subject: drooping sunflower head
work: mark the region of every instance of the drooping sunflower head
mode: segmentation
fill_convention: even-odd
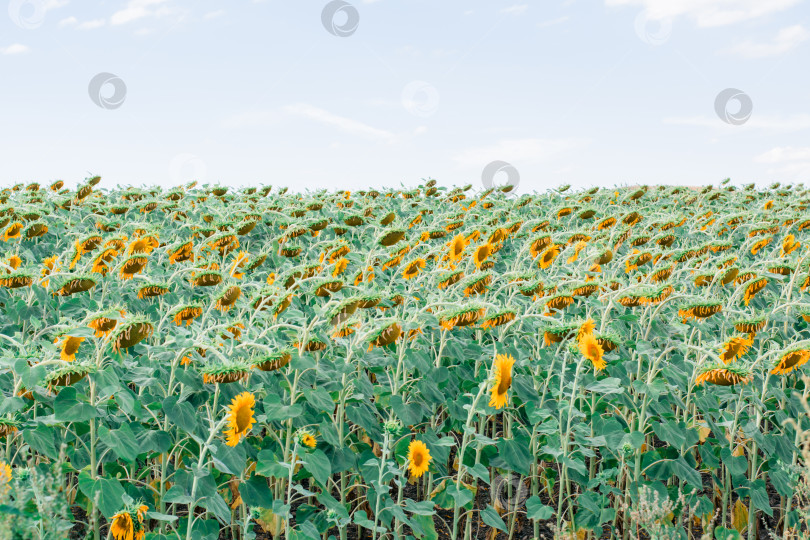
[[[548,269],[554,261],[560,252],[560,247],[555,244],[550,244],[542,253],[538,263],[541,269]]]
[[[150,321],[146,317],[139,315],[129,317],[126,321],[119,321],[112,333],[111,340],[113,351],[117,353],[124,349],[132,347],[152,335],[154,327]]]
[[[474,253],[474,262],[476,267],[480,269],[483,262],[491,255],[492,251],[492,245],[488,243],[483,244],[476,249]]]
[[[176,308],[171,312],[172,318],[176,325],[179,326],[184,323],[189,327],[195,319],[202,315],[203,311],[203,306],[200,304],[188,304],[186,305],[182,305]]]
[[[247,436],[256,420],[254,415],[255,399],[254,393],[244,392],[234,397],[228,409],[228,418],[227,427],[225,431],[227,445],[232,447],[237,445],[245,436]]]
[[[429,469],[430,463],[432,458],[428,449],[424,442],[418,440],[414,440],[409,444],[407,457],[408,461],[408,468],[411,475],[416,478],[419,478],[425,474]]]
[[[720,349],[720,358],[724,364],[728,364],[734,362],[745,354],[750,348],[753,343],[753,337],[749,335],[750,336],[744,337],[736,336],[729,339]]]
[[[419,274],[420,270],[425,268],[426,262],[424,258],[417,258],[406,265],[405,269],[403,271],[402,275],[404,279],[409,280],[415,278]]]
[[[753,374],[751,368],[740,363],[726,365],[722,363],[710,363],[700,368],[695,381],[696,386],[702,385],[706,382],[719,386],[731,386],[737,384],[747,384],[753,380]]]
[[[512,380],[512,370],[515,360],[511,355],[505,354],[497,354],[492,368],[491,389],[491,398],[488,406],[500,409],[508,405],[508,391],[511,386]]]
[[[786,375],[799,368],[810,360],[810,345],[802,345],[800,346],[795,346],[782,353],[774,364],[771,374],[779,374]]]

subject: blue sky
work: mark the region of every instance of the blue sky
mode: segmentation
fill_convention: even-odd
[[[575,186],[638,184],[705,184],[731,177],[735,184],[810,181],[810,0],[561,0],[534,2],[459,0],[354,0],[331,19],[338,30],[356,15],[357,25],[344,36],[332,35],[322,21],[326,0],[277,0],[6,0],[8,13],[0,12],[0,183],[63,180],[72,186],[90,173],[103,175],[105,185],[177,184],[193,179],[236,186],[268,182],[297,189],[357,189],[415,185],[429,176],[444,185],[481,184],[482,169],[494,159],[511,163],[520,176],[519,193],[570,183]],[[737,88],[753,104],[749,116],[733,98],[721,111],[741,121],[725,122],[714,107],[718,93]],[[91,98],[90,81],[103,72],[115,77]]]

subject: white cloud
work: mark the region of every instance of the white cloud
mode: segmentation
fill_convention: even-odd
[[[231,115],[224,119],[223,124],[224,128],[236,129],[240,129],[260,127],[264,127],[276,124],[278,119],[278,114],[272,111],[260,110],[255,110]]]
[[[13,44],[6,47],[0,47],[0,54],[5,55],[13,55],[25,53],[31,50],[27,46],[20,44]]]
[[[810,147],[789,147],[775,147],[755,157],[754,161],[758,163],[763,163],[772,166],[767,171],[768,174],[776,176],[780,179],[806,181],[810,178]]]
[[[124,9],[118,11],[113,14],[110,21],[112,25],[118,25],[125,24],[147,17],[159,16],[166,11],[160,8],[160,4],[164,4],[167,0],[129,0]]]
[[[77,28],[82,30],[86,30],[99,28],[105,26],[106,23],[104,19],[96,19],[94,20],[86,21],[79,24]]]
[[[63,27],[70,26],[74,25],[78,23],[78,19],[75,17],[71,16],[61,20],[58,24],[59,27]]]
[[[566,22],[570,18],[567,16],[562,16],[557,18],[546,21],[541,22],[537,24],[537,28],[541,28],[553,26]]]
[[[479,167],[483,164],[495,160],[505,160],[513,163],[520,162],[526,163],[546,161],[559,155],[585,145],[587,141],[580,139],[553,139],[528,138],[524,139],[517,139],[503,140],[491,146],[471,148],[463,151],[452,158],[459,166],[468,167]]]
[[[350,134],[366,136],[378,139],[382,139],[391,141],[396,137],[393,133],[373,127],[353,119],[336,115],[327,111],[311,105],[302,103],[284,107],[284,112],[291,115],[306,118],[327,125],[335,127],[342,131]]]
[[[810,147],[792,147],[775,147],[768,151],[756,156],[755,161],[761,163],[769,163],[771,164],[805,160],[810,162]]]
[[[771,115],[757,115],[755,109],[750,119],[741,126],[730,125],[724,122],[719,118],[715,116],[669,117],[663,119],[663,124],[705,127],[719,129],[738,130],[744,128],[780,132],[789,132],[798,131],[810,128],[810,115],[802,114],[786,117],[779,117]]]
[[[222,16],[225,14],[225,10],[221,9],[215,11],[209,12],[204,15],[204,19],[208,19],[206,20],[217,18]]]
[[[500,10],[500,13],[506,14],[519,15],[525,12],[529,8],[528,4],[515,4],[510,6],[509,6]]]
[[[728,25],[757,18],[788,9],[802,2],[804,0],[605,0],[606,6],[639,6],[647,10],[648,19],[659,20],[684,16],[693,20],[701,27],[711,27]]]
[[[757,42],[749,40],[742,42],[726,51],[726,53],[737,55],[747,58],[761,58],[782,55],[797,47],[801,43],[807,40],[810,34],[802,25],[795,25],[781,29],[770,42]]]

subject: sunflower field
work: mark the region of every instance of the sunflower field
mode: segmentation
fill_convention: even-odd
[[[810,386],[802,371],[810,356],[810,191],[801,186],[735,187],[727,181],[703,188],[644,186],[576,191],[567,187],[519,196],[501,189],[447,188],[427,179],[414,189],[292,193],[280,187],[234,189],[218,185],[105,189],[97,175],[68,190],[63,183],[16,185],[0,192],[0,539],[80,538],[130,540],[465,538],[676,539],[807,538],[810,513]]]

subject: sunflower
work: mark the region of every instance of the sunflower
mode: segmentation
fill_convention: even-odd
[[[545,248],[551,244],[551,236],[547,235],[543,235],[538,237],[533,240],[530,246],[530,251],[532,258],[536,258]]]
[[[476,249],[474,253],[474,261],[476,268],[480,269],[483,262],[491,255],[492,251],[492,245],[488,243],[487,244],[483,244]]]
[[[4,233],[3,237],[3,241],[6,242],[13,239],[21,237],[21,231],[23,227],[22,223],[16,222],[8,227]]]
[[[234,397],[229,408],[227,428],[224,432],[227,438],[226,444],[232,447],[237,445],[248,433],[256,421],[254,416],[255,396],[249,392],[244,392]]]
[[[418,275],[419,271],[425,267],[426,263],[425,259],[421,258],[417,258],[408,264],[403,271],[402,275],[404,279],[408,280],[412,279]]]
[[[582,334],[578,341],[579,352],[592,363],[596,371],[601,371],[606,367],[606,363],[603,357],[604,351],[597,338],[590,332]]]
[[[555,244],[551,244],[542,252],[538,265],[543,269],[548,269],[554,261],[560,252],[560,247]]]
[[[110,528],[110,532],[115,540],[134,540],[134,526],[132,518],[129,512],[124,511],[114,515],[113,517],[113,521]]]
[[[746,287],[744,297],[744,302],[747,307],[750,302],[758,292],[767,286],[769,282],[768,278],[764,277],[760,277],[759,279],[752,280]]]
[[[447,255],[448,260],[452,263],[458,262],[462,257],[465,250],[469,243],[464,234],[460,233],[453,238],[447,245],[449,247],[449,251]]]
[[[111,340],[114,352],[119,352],[123,349],[126,349],[135,345],[152,335],[154,328],[149,321],[142,317],[136,317],[118,326],[117,324]]]
[[[567,264],[571,264],[577,260],[581,251],[588,245],[585,241],[578,241],[575,246],[573,254],[567,259]]]
[[[231,276],[237,279],[241,279],[244,274],[243,267],[248,263],[249,257],[248,253],[244,251],[239,251],[234,258],[231,266],[230,273]]]
[[[796,348],[788,351],[782,354],[771,372],[773,374],[788,374],[802,366],[810,360],[810,349],[804,348]]]
[[[593,334],[595,327],[595,322],[589,318],[580,326],[577,337],[578,341],[582,340],[585,336],[589,334]]]
[[[720,350],[720,359],[726,364],[728,364],[735,361],[744,355],[749,349],[753,343],[753,337],[749,336],[750,337],[733,337],[726,342]]]
[[[794,235],[790,234],[785,237],[783,241],[782,248],[782,256],[788,255],[800,246],[800,242],[796,242]]]
[[[169,251],[170,255],[169,258],[170,264],[174,264],[185,261],[194,261],[193,241],[187,241],[178,247]]]
[[[772,237],[767,237],[769,238],[764,238],[758,241],[752,246],[751,251],[751,255],[756,255],[762,248],[766,246],[772,241]]]
[[[706,382],[720,386],[731,386],[737,384],[747,384],[753,380],[753,375],[749,369],[740,366],[732,365],[725,366],[712,364],[704,368],[694,382],[698,387]]]
[[[496,356],[493,366],[493,381],[489,406],[498,409],[508,406],[508,391],[512,382],[512,368],[515,362],[514,358],[510,355],[500,354]]]
[[[332,274],[333,277],[336,277],[342,274],[346,269],[349,263],[349,258],[343,257],[336,261]]]
[[[16,421],[2,418],[0,418],[0,437],[6,437],[18,431],[18,424]]]
[[[310,448],[315,448],[317,442],[315,438],[312,434],[306,431],[301,434],[300,439],[300,443]]]
[[[83,337],[75,337],[67,335],[63,335],[56,338],[54,342],[60,349],[60,359],[67,362],[73,362],[80,345],[86,339]]]
[[[429,469],[431,458],[430,452],[424,442],[418,440],[414,440],[409,444],[407,457],[408,463],[408,468],[411,475],[415,478],[420,478]]]
[[[181,306],[174,311],[173,318],[176,325],[180,326],[184,321],[188,327],[193,323],[193,320],[203,314],[203,308],[199,305],[188,305],[186,306]]]
[[[12,469],[9,464],[3,461],[0,461],[0,495],[4,496],[7,495],[11,488],[11,482],[13,478],[13,473]]]
[[[153,283],[145,285],[140,288],[137,295],[139,299],[150,298],[160,296],[168,293],[170,290],[168,286],[163,284]]]
[[[131,280],[135,275],[140,273],[145,267],[148,261],[147,256],[135,255],[128,258],[123,264],[120,271],[119,276],[122,280]]]

